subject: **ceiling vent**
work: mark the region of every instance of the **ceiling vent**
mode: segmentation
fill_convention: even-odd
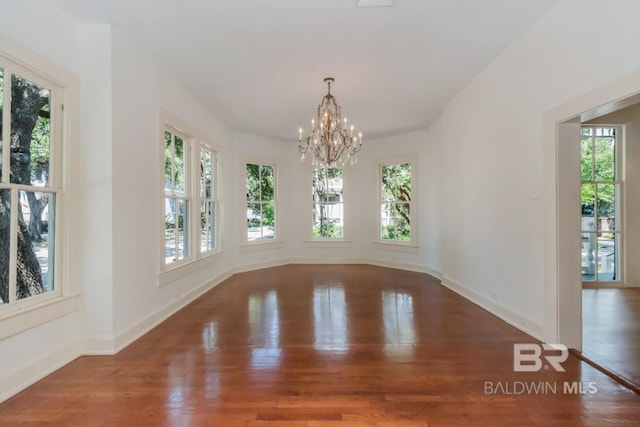
[[[393,4],[393,0],[358,0],[357,4],[359,8],[360,7],[373,7],[392,6]]]

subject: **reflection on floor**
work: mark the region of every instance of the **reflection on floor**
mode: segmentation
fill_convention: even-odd
[[[594,361],[640,387],[640,288],[610,289],[583,289],[582,297],[583,307],[583,354]]]
[[[291,265],[237,274],[217,286],[114,356],[83,356],[0,405],[0,426],[144,427],[148,426],[351,427],[518,426],[636,425],[640,417],[640,398],[571,354],[562,364],[564,371],[547,366],[524,370],[515,368],[514,343],[526,343],[538,349],[536,340],[440,285],[438,280],[425,274],[365,265]]]

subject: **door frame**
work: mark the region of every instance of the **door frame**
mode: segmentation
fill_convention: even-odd
[[[579,164],[579,130],[581,123],[640,102],[640,70],[619,78],[601,87],[579,96],[543,114],[543,188],[545,204],[544,209],[544,290],[545,299],[544,337],[547,342],[564,344],[578,351],[582,351],[582,317],[580,261],[579,251],[580,243],[580,232],[579,187],[580,183]]]

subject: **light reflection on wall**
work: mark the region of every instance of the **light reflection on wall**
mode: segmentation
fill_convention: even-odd
[[[318,350],[336,353],[343,353],[347,351],[348,340],[347,331],[347,313],[344,288],[341,286],[332,286],[330,287],[318,287],[314,288],[313,302],[314,324],[314,330],[315,338],[314,347]]]
[[[383,291],[382,296],[383,317],[385,338],[385,354],[391,356],[412,354],[416,339],[415,334],[415,322],[413,308],[413,300],[411,294]]]
[[[248,319],[250,327],[250,345],[256,346],[251,353],[251,366],[255,369],[271,369],[278,368],[281,362],[281,350],[279,347],[280,327],[277,291],[270,291],[263,295],[250,295],[248,302]]]

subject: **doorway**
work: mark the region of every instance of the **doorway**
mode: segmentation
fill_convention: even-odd
[[[545,230],[546,274],[551,308],[546,314],[547,338],[556,340],[589,357],[590,326],[604,331],[603,318],[611,314],[614,328],[599,335],[608,340],[620,338],[616,344],[611,343],[609,354],[617,357],[634,351],[627,341],[630,336],[639,339],[640,319],[628,317],[634,313],[640,316],[637,304],[640,281],[640,199],[633,195],[640,194],[640,121],[622,117],[614,121],[614,115],[640,114],[640,72],[626,76],[545,113],[545,157],[549,179],[545,179],[545,191],[554,195],[546,211]],[[582,161],[586,157],[595,156],[596,138],[603,138],[602,144],[616,148],[607,155],[613,158],[613,180],[610,174],[604,180],[601,173],[596,177],[594,162],[588,167]],[[618,366],[603,358],[596,363],[615,372]],[[640,364],[634,356],[626,366],[640,372]],[[588,297],[601,296],[583,303],[583,294]],[[629,161],[637,162],[630,166]]]

